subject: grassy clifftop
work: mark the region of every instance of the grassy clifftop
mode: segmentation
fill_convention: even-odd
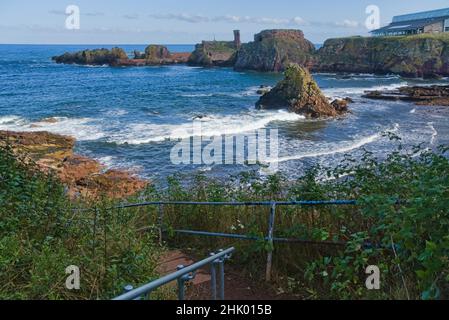
[[[307,66],[315,50],[314,45],[309,41],[305,39],[302,31],[298,30],[267,30],[255,35],[254,41],[243,45],[239,51],[237,57],[235,68],[239,70],[248,69],[262,71],[273,71],[277,72],[285,70],[290,63],[296,63],[302,66]]]
[[[315,57],[315,62],[312,68],[314,71],[325,72],[351,72],[374,73],[393,73],[408,77],[427,77],[444,76],[449,75],[449,34],[423,34],[419,35],[394,37],[354,37],[330,39],[326,41]]]
[[[236,48],[235,43],[231,41],[203,41],[202,43],[197,45],[194,51],[191,55],[188,62],[190,65],[213,66],[233,66],[238,48]]]

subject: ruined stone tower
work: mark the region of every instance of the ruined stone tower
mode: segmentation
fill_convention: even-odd
[[[240,30],[234,30],[234,44],[237,49],[239,49],[241,45],[241,43]]]

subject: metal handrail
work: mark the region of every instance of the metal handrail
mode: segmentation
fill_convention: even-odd
[[[231,255],[235,250],[234,246],[226,250],[221,250],[216,254],[211,254],[211,256],[199,262],[193,264],[187,267],[179,266],[177,271],[136,289],[127,288],[129,291],[113,299],[114,300],[139,300],[145,296],[149,297],[150,294],[155,290],[171,282],[178,281],[178,296],[179,300],[184,300],[185,282],[195,279],[196,271],[205,266],[210,265],[211,267],[211,279],[212,299],[215,300],[217,296],[216,283],[216,267],[218,264],[220,276],[220,291],[219,296],[221,300],[224,300],[224,262],[231,257]]]
[[[314,245],[343,246],[347,243],[339,241],[316,241],[304,239],[293,239],[274,237],[274,229],[276,213],[276,208],[280,206],[331,206],[350,205],[354,206],[358,205],[358,200],[323,200],[315,201],[303,200],[293,201],[259,201],[237,202],[200,202],[178,201],[159,201],[128,204],[124,204],[110,208],[108,210],[126,209],[144,207],[159,207],[158,222],[159,240],[162,245],[163,239],[163,235],[167,230],[164,225],[164,212],[163,207],[166,205],[199,206],[266,206],[270,207],[270,211],[268,225],[268,231],[266,237],[257,237],[246,235],[202,231],[188,230],[169,230],[172,232],[179,234],[208,237],[216,237],[232,239],[237,239],[253,241],[267,241],[270,248],[267,253],[266,276],[267,281],[271,281],[271,276],[273,249],[274,242],[295,243]]]
[[[122,209],[140,207],[150,206],[167,205],[189,205],[212,206],[270,206],[274,205],[279,206],[305,206],[328,205],[357,205],[357,200],[334,200],[312,201],[300,200],[302,201],[275,201],[245,202],[200,202],[178,201],[165,201],[147,202],[132,204],[124,204],[114,207],[114,209]]]

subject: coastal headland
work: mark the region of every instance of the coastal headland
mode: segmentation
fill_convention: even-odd
[[[394,74],[410,78],[436,78],[449,76],[449,34],[423,34],[406,36],[364,37],[359,36],[342,38],[328,39],[319,50],[306,38],[301,30],[289,29],[263,30],[254,36],[254,41],[247,43],[241,43],[239,31],[234,31],[234,41],[204,41],[196,46],[194,52],[172,53],[165,46],[157,45],[149,45],[144,52],[134,52],[134,57],[130,58],[122,48],[88,50],[72,53],[67,53],[52,58],[58,63],[89,65],[134,66],[185,64],[209,67],[231,67],[237,70],[253,70],[263,72],[283,72],[290,63],[295,63],[314,72]]]

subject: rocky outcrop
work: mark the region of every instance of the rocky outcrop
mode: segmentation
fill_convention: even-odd
[[[255,106],[259,109],[281,109],[285,108],[291,111],[305,116],[309,118],[330,117],[334,117],[347,111],[347,103],[344,105],[340,102],[335,101],[331,104],[327,98],[322,93],[320,89],[308,71],[304,68],[296,64],[290,64],[285,72],[285,78],[281,81],[270,91],[262,96]]]
[[[45,172],[54,172],[65,186],[67,186],[68,194],[71,198],[85,197],[94,198],[105,195],[111,198],[123,198],[137,193],[145,188],[149,182],[139,179],[127,171],[106,170],[98,161],[85,157],[74,154],[73,150],[75,143],[75,139],[69,137],[53,134],[46,132],[18,132],[0,131],[0,145],[10,145],[17,156],[22,158],[26,161],[36,163],[39,169]]]
[[[396,90],[372,91],[367,91],[363,97],[366,98],[378,100],[403,101],[413,102],[419,105],[442,106],[449,106],[449,86],[405,86],[407,87],[402,87]]]
[[[231,67],[235,64],[235,59],[238,47],[234,41],[204,41],[200,44],[196,45],[195,49],[189,59],[188,62],[189,65],[210,67],[215,66],[227,67]]]
[[[250,70],[274,72],[284,71],[287,66],[291,63],[295,63],[304,66],[308,66],[312,58],[315,51],[314,45],[309,41],[305,39],[302,31],[298,30],[267,30],[255,35],[254,42],[243,44],[238,52],[234,67],[238,70]]]
[[[379,73],[392,73],[407,77],[436,77],[449,75],[449,34],[421,34],[421,35],[397,37],[357,37],[333,39],[327,40],[324,45],[318,52],[312,67],[312,71],[321,72]]]
[[[171,55],[167,47],[158,45],[149,45],[145,50],[145,59],[147,62],[147,64],[163,64],[163,63],[171,58]]]
[[[128,60],[128,56],[124,50],[120,48],[114,48],[110,50],[108,49],[101,49],[87,50],[81,51],[74,53],[66,53],[60,56],[56,56],[52,58],[56,63],[70,64],[91,65],[112,65],[110,66],[118,65],[121,60]]]
[[[134,59],[129,59],[124,50],[120,48],[114,48],[110,50],[104,49],[86,50],[74,53],[68,53],[51,58],[57,63],[71,64],[88,65],[98,65],[121,66],[142,66],[165,65],[187,63],[191,53],[179,53],[171,54],[167,48],[168,47],[157,45],[150,45],[146,48],[144,54],[138,51],[134,51]]]

